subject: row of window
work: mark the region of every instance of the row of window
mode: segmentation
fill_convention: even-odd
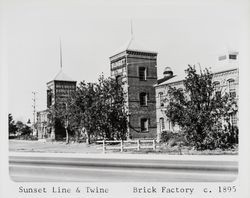
[[[226,82],[228,82],[229,93],[230,97],[236,97],[236,87],[235,80],[231,79],[230,79]],[[216,97],[221,97],[221,91],[220,82],[216,81],[215,83],[214,81],[214,86]],[[159,92],[158,94],[159,98],[160,106],[164,106],[164,103],[165,99],[163,95],[163,92]],[[177,90],[183,91],[182,87]]]
[[[147,68],[145,67],[139,67],[139,72],[138,70],[139,76],[139,80],[142,81],[146,81],[147,79]],[[123,68],[117,69],[111,72],[111,75],[122,75],[126,70],[126,69],[124,66]]]
[[[76,90],[68,89],[56,89],[56,94],[70,94],[74,92]]]
[[[236,113],[232,114],[230,117],[231,123],[233,126],[237,126],[237,117]],[[160,131],[164,131],[166,129],[165,126],[165,121],[163,117],[162,117],[159,119]],[[170,125],[170,120],[169,123]]]
[[[230,97],[236,97],[236,85],[235,80],[231,79],[230,79],[226,82],[228,82],[228,86],[229,92]],[[214,81],[214,86],[216,97],[221,97],[221,91],[220,82],[216,81],[215,83]]]
[[[61,84],[56,84],[56,88],[59,89],[59,88],[64,89],[73,89],[73,90],[77,87],[75,85]]]

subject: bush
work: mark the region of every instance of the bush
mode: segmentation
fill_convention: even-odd
[[[27,134],[23,135],[21,135],[17,138],[20,140],[37,140],[39,139],[35,136]]]
[[[175,133],[171,131],[166,130],[168,131],[163,131],[161,135],[161,139],[160,141],[164,143],[164,142],[169,144],[168,145],[172,147],[172,146],[181,145],[187,145],[187,140],[185,134],[181,131],[177,132],[179,133]]]
[[[213,150],[218,148],[223,150],[228,149],[234,148],[238,143],[238,135],[239,131],[237,126],[233,126],[227,125],[229,126],[224,126],[224,129],[220,128],[221,129],[215,129],[211,131],[205,131],[206,135],[207,134],[205,139],[204,139],[202,143],[201,142],[197,148],[199,150],[207,150],[205,149]]]
[[[161,142],[168,142],[170,139],[171,138],[173,137],[173,132],[168,130],[164,131],[161,133],[160,143]]]

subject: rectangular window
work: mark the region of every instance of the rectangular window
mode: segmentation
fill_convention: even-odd
[[[229,59],[237,60],[235,59],[237,59],[237,55],[233,54],[229,54]]]
[[[224,55],[219,57],[219,61],[225,60],[227,57],[228,56]]]
[[[140,81],[145,81],[147,77],[147,72],[145,67],[139,67],[139,77]]]
[[[161,91],[159,94],[159,98],[160,106],[163,107],[164,106],[164,102],[163,93]]]
[[[215,95],[217,99],[221,98],[221,91],[217,91],[216,90]]]
[[[236,97],[236,93],[235,82],[234,80],[229,80],[228,83],[229,89],[229,93],[230,97]]]
[[[142,118],[141,121],[141,132],[145,132],[148,131],[148,119],[144,118]]]
[[[231,122],[233,126],[237,126],[237,117],[235,113],[231,115]]]
[[[140,93],[140,105],[143,106],[147,106],[147,103],[148,97],[147,93],[142,92],[144,93]]]
[[[235,98],[236,96],[236,92],[230,92],[230,97]]]
[[[49,108],[52,104],[52,90],[48,89],[50,90],[47,90],[47,107]]]

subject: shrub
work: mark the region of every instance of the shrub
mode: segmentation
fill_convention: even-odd
[[[168,130],[166,130],[162,132],[161,135],[160,142],[168,142],[173,135],[173,132]]]
[[[185,134],[181,131],[177,132],[179,133],[175,133],[171,131],[166,130],[168,131],[163,131],[161,135],[161,142],[169,143],[167,144],[172,147],[172,146],[181,145],[187,145],[187,140]]]
[[[218,128],[210,131],[205,131],[205,132],[207,135],[203,142],[198,145],[200,146],[196,148],[199,150],[204,150],[206,149],[213,150],[217,148],[222,149],[230,149],[235,147],[238,143],[238,133],[239,131],[237,126],[233,126],[227,125],[229,126],[224,126],[224,129],[220,128],[219,130]]]
[[[18,138],[18,139],[23,140],[37,140],[39,139],[35,136],[28,134],[24,134],[26,135],[20,135]]]

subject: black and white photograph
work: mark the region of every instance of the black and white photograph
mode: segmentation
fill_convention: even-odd
[[[250,193],[246,186],[249,181],[249,136],[248,132],[249,90],[247,85],[249,76],[249,2],[244,0],[155,0],[118,0],[79,0],[73,1],[61,0],[3,0],[1,4],[1,94],[1,137],[2,175],[0,193],[1,197],[40,197],[65,197],[69,198],[106,197],[171,197],[176,198],[191,197],[248,197]]]

